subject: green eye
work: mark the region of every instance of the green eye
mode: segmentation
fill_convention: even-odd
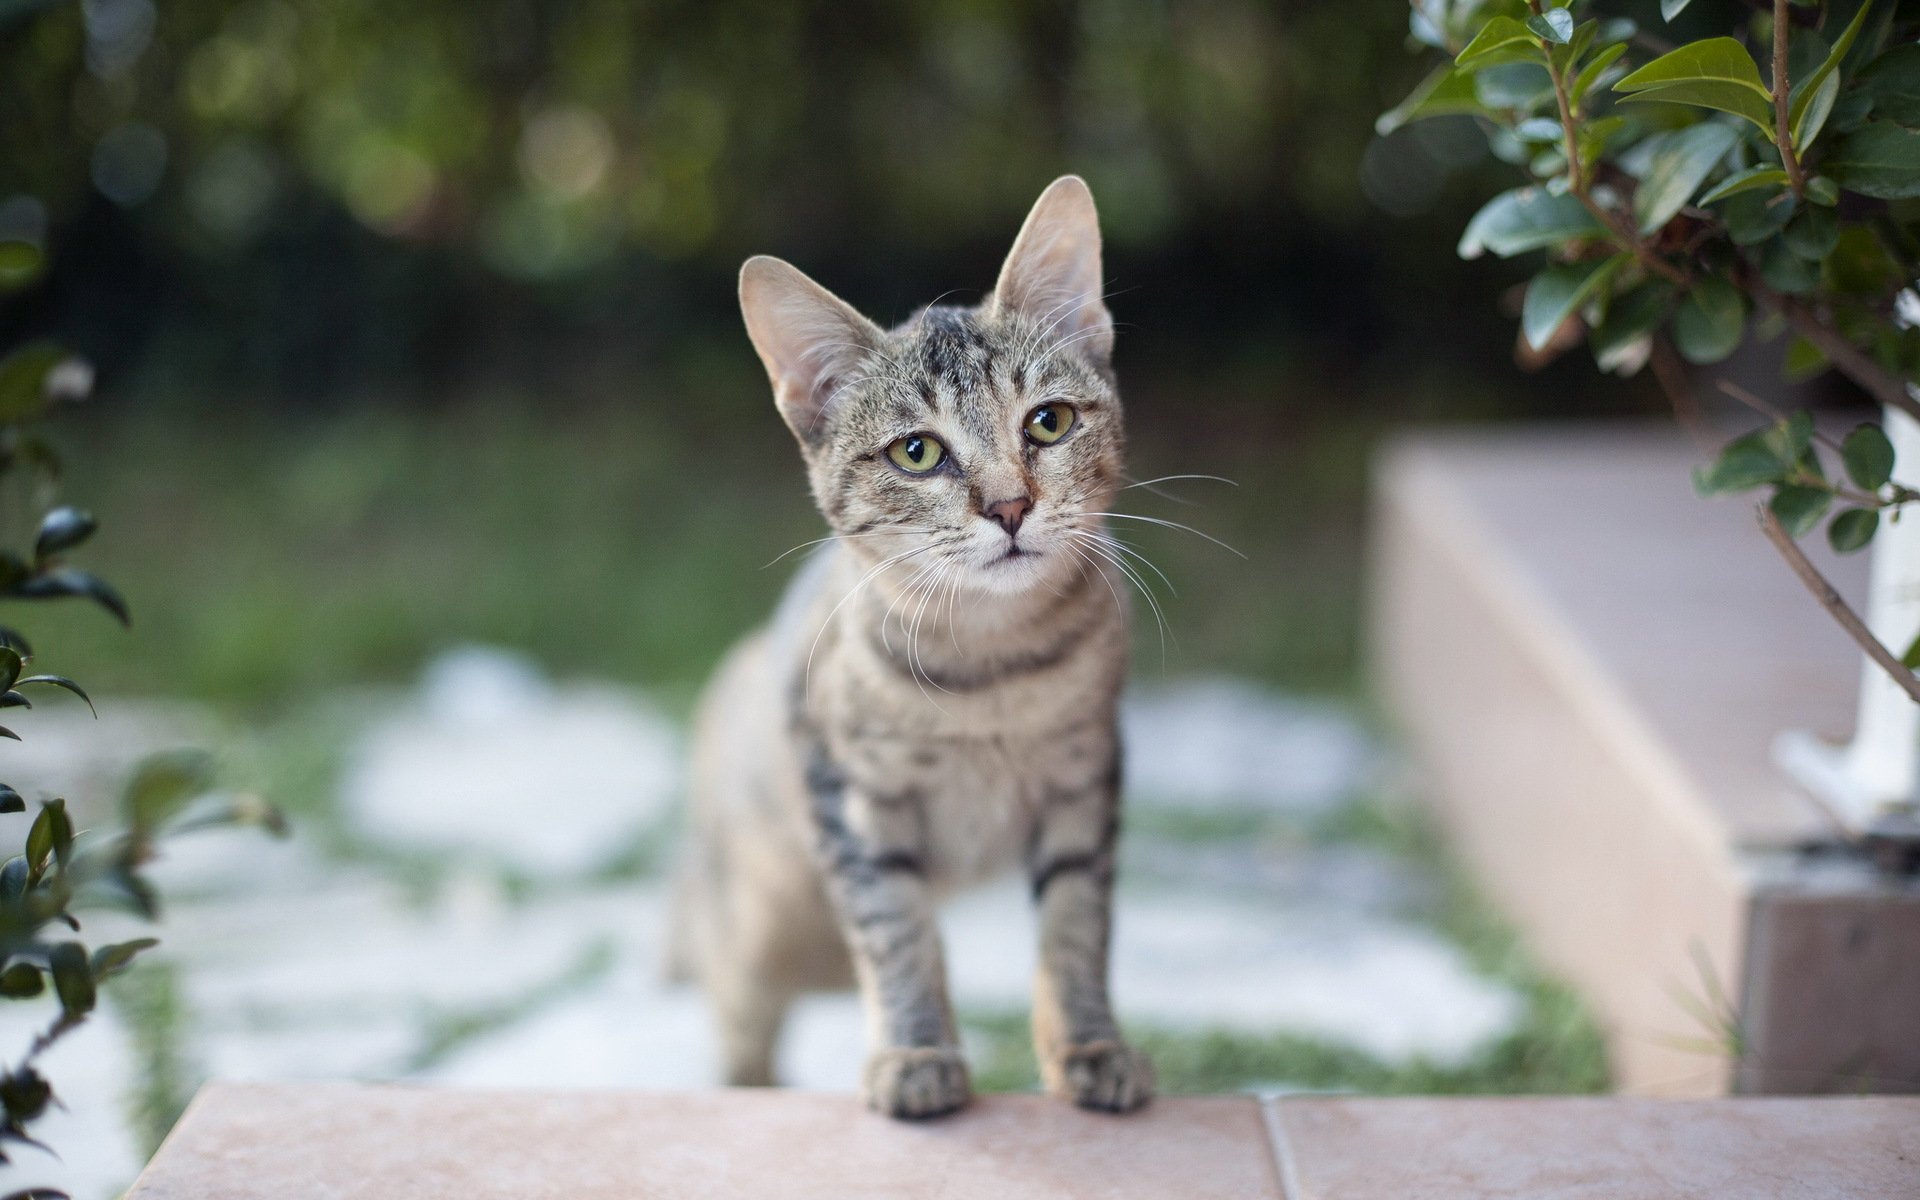
[[[892,462],[904,470],[916,474],[930,472],[945,459],[945,449],[939,442],[928,436],[917,434],[898,439],[889,445],[887,453]]]
[[[1073,407],[1063,404],[1050,404],[1037,407],[1028,415],[1025,424],[1025,431],[1028,438],[1037,444],[1045,445],[1057,442],[1073,427],[1076,415]]]

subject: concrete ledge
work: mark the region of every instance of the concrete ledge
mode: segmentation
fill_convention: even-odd
[[[1920,1195],[1920,1099],[1753,1100],[1693,1102],[1539,1098],[1395,1100],[1223,1097],[1164,1099],[1126,1118],[1088,1114],[1039,1096],[992,1096],[953,1118],[910,1126],[867,1113],[853,1097],[771,1091],[680,1094],[472,1091],[393,1086],[214,1084],[204,1088],[130,1194],[129,1200],[311,1200],[366,1196],[476,1200],[678,1200],[691,1197],[918,1198],[1017,1200],[1234,1197],[1238,1200],[1478,1200],[1492,1196],[1539,1200],[1766,1200],[1807,1197],[1889,1200]]]
[[[1442,817],[1477,875],[1549,963],[1587,995],[1606,1027],[1620,1084],[1637,1093],[1696,1095],[1728,1091],[1920,1091],[1920,885],[1878,878],[1841,843],[1837,824],[1771,766],[1769,742],[1783,728],[1810,728],[1840,738],[1850,727],[1859,656],[1758,536],[1747,504],[1696,499],[1687,474],[1699,453],[1665,429],[1559,429],[1410,438],[1381,457],[1375,513],[1372,643],[1379,688],[1428,772]],[[1865,562],[1821,557],[1842,591],[1860,592]]]

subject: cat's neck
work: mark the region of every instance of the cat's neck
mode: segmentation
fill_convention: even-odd
[[[1124,582],[1109,577],[1097,563],[1075,559],[1044,575],[1028,588],[1007,592],[965,587],[953,581],[938,581],[896,568],[879,571],[850,610],[849,622],[886,654],[906,658],[931,670],[983,667],[1007,660],[1052,654],[1081,641],[1086,634],[1116,621],[1125,622]]]

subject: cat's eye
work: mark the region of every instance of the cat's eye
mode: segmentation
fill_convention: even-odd
[[[1058,442],[1072,428],[1076,418],[1075,410],[1070,406],[1063,404],[1047,404],[1036,407],[1028,414],[1025,424],[1025,435],[1036,444],[1046,445]]]
[[[945,448],[933,438],[920,434],[915,434],[895,440],[887,448],[888,457],[895,465],[908,472],[918,474],[930,472],[945,459]]]

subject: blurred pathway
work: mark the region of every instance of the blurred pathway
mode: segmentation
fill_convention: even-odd
[[[15,1169],[22,1182],[61,1183],[86,1200],[126,1184],[143,1158],[145,1135],[201,1079],[405,1078],[487,1085],[695,1087],[713,1083],[713,1033],[697,993],[658,982],[681,730],[642,694],[601,684],[554,684],[520,658],[471,648],[437,661],[412,692],[379,706],[324,753],[334,784],[299,816],[294,840],[267,845],[256,833],[218,832],[176,842],[154,876],[171,902],[153,960],[115,984],[113,1003],[47,1061],[48,1073],[73,1106],[41,1130],[67,1161]],[[1301,1043],[1388,1069],[1406,1063],[1458,1069],[1517,1028],[1529,1001],[1510,984],[1482,975],[1429,917],[1445,898],[1429,861],[1381,832],[1382,752],[1348,716],[1243,682],[1212,680],[1140,689],[1127,711],[1130,797],[1114,962],[1116,998],[1124,1020],[1171,1045]],[[1017,881],[965,896],[945,914],[954,986],[985,1083],[1018,1086],[1031,1080],[1018,1046],[1034,954],[1029,909]],[[210,726],[186,712],[145,708],[116,732],[112,762],[86,758],[101,742],[42,719],[24,745],[48,747],[14,783],[31,796],[91,773],[91,795],[143,745],[175,743]],[[858,1008],[850,996],[819,996],[800,1006],[781,1059],[788,1081],[806,1088],[853,1088],[863,1053]],[[0,1012],[0,1047],[22,1044],[32,1021]],[[103,941],[135,927],[103,917],[88,932]],[[1277,1077],[1240,1082],[1282,1088],[1312,1081]]]

